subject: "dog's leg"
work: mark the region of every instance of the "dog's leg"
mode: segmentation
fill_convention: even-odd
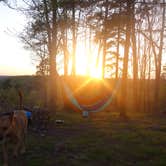
[[[8,156],[7,147],[7,143],[6,140],[7,142],[6,137],[4,137],[2,143],[3,159],[3,166],[8,166]]]
[[[20,153],[23,154],[26,152],[25,143],[26,139],[25,141],[26,135],[24,132],[23,135],[21,142],[21,146]]]
[[[18,137],[17,142],[14,149],[13,154],[14,157],[16,158],[18,155],[19,148],[21,147],[21,142],[20,144],[21,141]]]
[[[21,144],[21,148],[20,153],[23,154],[26,152],[25,143],[26,145],[26,140],[27,130],[28,122],[26,119],[25,123],[25,127],[23,128],[22,135],[22,139],[20,140],[22,140]]]
[[[21,134],[22,136],[21,142],[21,146],[20,153],[23,154],[26,152],[25,143],[26,145],[26,137],[27,133],[28,121],[26,118],[24,122],[24,127]]]

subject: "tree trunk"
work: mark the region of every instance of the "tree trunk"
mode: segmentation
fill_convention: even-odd
[[[120,36],[120,27],[119,26],[121,25],[118,25],[118,27],[117,32],[118,30],[117,44],[116,57],[116,65],[115,78],[118,79],[119,69],[119,50]]]
[[[108,0],[106,0],[105,7],[105,16],[104,20],[103,35],[103,51],[102,66],[102,78],[104,78],[105,74],[105,69],[106,57],[106,53],[107,49],[106,46],[107,32],[107,24],[108,10]]]
[[[154,102],[155,103],[154,107],[155,111],[158,111],[159,107],[159,102],[160,86],[160,82],[161,66],[162,59],[163,43],[164,36],[165,22],[165,5],[163,5],[162,17],[162,22],[160,34],[160,40],[159,51],[157,61],[156,75],[155,84]],[[165,3],[165,0],[163,0],[163,4]]]
[[[64,76],[67,76],[68,74],[68,56],[69,56],[68,52],[67,43],[67,35],[68,37],[67,32],[67,22],[66,25],[63,21],[63,29],[62,33],[63,39],[63,45],[64,59]],[[65,7],[65,14],[64,12],[65,16],[66,21],[67,19],[67,10]]]
[[[52,0],[51,2],[52,8],[52,17],[53,21],[52,23],[51,34],[52,38],[51,40],[49,53],[50,53],[49,63],[50,65],[50,76],[49,87],[50,91],[49,96],[49,108],[51,111],[55,111],[56,109],[56,103],[57,105],[56,100],[57,96],[56,94],[57,90],[56,83],[56,78],[58,75],[56,69],[56,63],[57,47],[57,2],[56,0]]]
[[[72,12],[72,18],[73,22],[72,29],[72,41],[73,39],[72,44],[72,75],[76,75],[76,33],[75,18],[75,0],[73,0],[72,3],[73,3]]]
[[[139,108],[138,105],[138,63],[137,52],[136,39],[135,24],[135,11],[134,13],[135,7],[133,2],[132,7],[132,28],[131,26],[132,32],[131,34],[132,44],[133,62],[133,91],[134,109],[137,111],[135,112],[139,111],[138,108]]]
[[[127,117],[126,113],[127,107],[127,81],[128,69],[128,65],[129,51],[130,43],[131,27],[131,2],[127,1],[127,13],[128,19],[126,25],[126,38],[124,52],[123,66],[122,81],[121,99],[122,108],[120,110],[120,117],[126,118]]]

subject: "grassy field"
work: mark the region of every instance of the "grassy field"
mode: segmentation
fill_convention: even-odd
[[[10,156],[10,165],[13,166],[80,166],[99,166],[103,165],[114,166],[166,166],[166,115],[163,114],[159,115],[130,115],[130,119],[126,121],[119,119],[117,113],[105,113],[95,114],[87,118],[83,118],[79,113],[69,112],[57,113],[55,120],[56,119],[60,119],[64,120],[64,124],[57,124],[53,122],[50,125],[48,130],[45,134],[33,131],[31,128],[29,131],[27,141],[27,153],[14,159]],[[0,150],[0,156],[2,156],[2,152]],[[11,154],[11,149],[8,153]]]

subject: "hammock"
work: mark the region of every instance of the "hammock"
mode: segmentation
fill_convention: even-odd
[[[104,110],[112,101],[119,88],[120,84],[120,77],[116,84],[112,93],[108,96],[97,102],[92,105],[81,105],[74,96],[72,92],[68,86],[63,82],[64,89],[67,97],[74,106],[80,110],[84,112],[86,113],[84,114],[89,114],[86,112],[98,112]]]

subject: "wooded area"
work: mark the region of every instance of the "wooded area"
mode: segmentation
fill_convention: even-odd
[[[86,76],[91,76],[90,72],[91,68],[91,58],[96,68],[100,69],[102,78],[117,79],[122,77],[121,88],[121,96],[119,100],[119,110],[121,115],[125,117],[128,101],[128,92],[127,87],[130,86],[133,88],[132,93],[133,107],[135,111],[140,111],[144,106],[145,112],[157,111],[165,106],[160,101],[161,91],[161,81],[166,80],[166,70],[164,65],[165,55],[165,23],[166,19],[165,10],[166,4],[165,0],[114,0],[36,0],[23,0],[21,4],[20,2],[5,1],[8,6],[17,10],[27,16],[27,24],[23,32],[18,35],[23,42],[26,48],[32,50],[34,54],[34,59],[37,59],[37,75],[45,76],[49,76],[49,100],[48,105],[53,111],[58,103],[56,103],[58,97],[57,90],[57,82],[59,75],[70,76],[74,76],[78,75],[77,62],[79,58],[79,52],[78,48],[81,43],[85,51],[86,63]],[[96,57],[92,59],[93,54],[97,52]],[[130,85],[127,83],[131,81]]]

